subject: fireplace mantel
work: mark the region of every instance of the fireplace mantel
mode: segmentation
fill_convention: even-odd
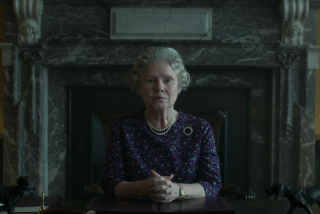
[[[14,184],[18,175],[30,175],[32,184],[36,185],[36,194],[40,195],[42,188],[49,195],[67,195],[68,161],[68,89],[73,86],[100,87],[125,87],[124,71],[119,71],[118,67],[132,65],[134,57],[145,48],[151,46],[169,46],[175,48],[182,56],[187,68],[200,68],[206,71],[193,72],[193,86],[204,89],[213,87],[230,88],[249,88],[251,95],[251,116],[249,150],[248,162],[249,178],[249,190],[261,199],[269,197],[264,193],[264,188],[275,182],[281,182],[293,185],[308,186],[314,184],[314,157],[315,83],[316,70],[318,67],[319,49],[316,45],[316,7],[320,6],[319,1],[310,1],[310,11],[305,26],[304,45],[299,47],[291,46],[279,46],[280,34],[280,18],[277,1],[213,1],[175,1],[166,1],[170,6],[184,8],[188,5],[213,8],[212,21],[212,41],[122,40],[109,40],[110,7],[127,7],[138,1],[127,1],[72,1],[48,0],[44,2],[41,31],[42,39],[40,44],[32,45],[18,44],[18,31],[11,0],[2,1],[6,7],[6,39],[7,43],[0,43],[4,58],[3,64],[5,70],[4,167],[4,184]],[[250,76],[263,71],[270,78],[259,85],[248,80]],[[270,103],[266,103],[266,95],[271,92]],[[222,68],[229,68],[226,74]],[[266,125],[260,121],[269,121]],[[294,55],[294,61],[289,59]]]
[[[14,46],[21,55],[27,52],[30,56],[23,59],[27,65],[33,66],[38,65],[48,67],[73,66],[87,66],[92,67],[119,65],[131,65],[134,58],[140,51],[151,45],[142,44],[138,42],[136,44],[124,45],[123,49],[133,51],[128,55],[121,56],[122,50],[120,46],[114,45],[106,45],[102,47],[96,45],[80,44],[70,51],[70,48],[63,46],[53,46],[46,48],[39,48],[39,46],[27,46],[19,48],[11,43],[0,43],[0,47],[3,53],[2,66],[13,66],[13,62]],[[282,47],[276,48],[272,46],[255,49],[256,45],[246,45],[249,50],[245,50],[240,45],[236,45],[228,47],[218,47],[214,45],[210,45],[197,42],[181,43],[170,46],[182,52],[195,53],[188,56],[185,60],[186,65],[194,65],[204,64],[214,66],[250,66],[261,67],[265,66],[272,67],[279,67],[278,54],[283,52],[288,53],[295,52],[302,53],[304,50],[308,55],[307,59],[308,69],[319,69],[319,56],[320,46],[286,47]],[[219,55],[228,55],[233,57],[223,61],[219,58]],[[196,50],[203,49],[202,53],[207,57],[200,58]],[[33,62],[37,55],[43,55],[43,57]],[[119,60],[114,60],[113,56],[119,54]],[[194,64],[194,61],[202,61],[201,63]],[[95,58],[91,57],[91,53],[95,53]],[[165,42],[161,42],[160,45],[163,46]],[[189,47],[184,47],[187,43]]]

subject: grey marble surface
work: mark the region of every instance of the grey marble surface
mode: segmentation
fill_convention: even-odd
[[[80,66],[119,65],[131,65],[135,57],[144,49],[155,44],[145,45],[138,44],[130,45],[126,44],[118,45],[109,45],[105,47],[94,45],[79,44],[72,47],[51,46],[45,52],[44,58],[41,62],[42,65],[53,66]],[[244,66],[250,66],[254,65],[259,66],[265,65],[274,66],[278,66],[279,64],[276,59],[275,53],[273,52],[274,48],[266,47],[263,45],[250,45],[227,47],[218,47],[213,45],[195,44],[191,44],[187,45],[183,44],[178,45],[169,45],[180,52],[184,60],[187,65],[206,65],[225,66],[229,65]],[[227,55],[230,57],[225,57]]]
[[[110,28],[109,17],[110,4],[119,4],[114,2],[83,0],[79,1],[45,0],[42,18],[42,38],[47,48],[36,46],[18,46],[17,41],[17,22],[11,4],[6,3],[6,42],[13,42],[16,47],[14,66],[5,68],[4,169],[4,184],[14,184],[18,175],[29,175],[33,184],[37,185],[37,192],[47,186],[49,195],[65,195],[67,190],[67,155],[68,145],[67,102],[68,98],[67,87],[72,86],[98,86],[107,85],[112,87],[125,86],[125,71],[120,72],[110,69],[110,65],[132,65],[134,57],[145,48],[151,46],[169,46],[178,50],[189,67],[193,66],[241,68],[242,72],[237,71],[225,73],[194,73],[192,86],[203,87],[219,86],[228,87],[251,87],[251,130],[249,154],[249,190],[261,199],[268,198],[263,190],[274,182],[283,182],[292,185],[308,186],[314,184],[314,136],[315,70],[309,70],[306,65],[307,58],[306,47],[280,49],[277,44],[280,39],[280,16],[276,1],[213,1],[221,7],[213,6],[212,27],[213,41],[201,41],[121,40],[111,41],[109,37]],[[44,77],[39,69],[33,72],[30,62],[22,60],[22,54],[28,50],[34,57],[40,49],[43,53],[43,59],[34,63],[44,67],[44,71],[48,70],[48,100],[41,99]],[[305,44],[316,45],[316,11],[311,9],[305,25],[304,40]],[[282,51],[289,53],[295,50],[300,57],[299,61],[291,66],[291,70],[284,68],[278,60],[278,54]],[[46,113],[42,106],[44,102],[48,102],[47,114],[48,122],[43,121],[41,117]],[[40,129],[47,125],[47,140],[43,138],[45,131]],[[46,146],[48,151],[47,159],[42,151]],[[195,4],[195,1],[184,1],[185,4]],[[316,5],[318,1],[310,1],[310,4]],[[199,7],[208,5],[202,1]],[[184,5],[174,2],[176,7]],[[255,6],[250,6],[247,2],[252,2]]]
[[[12,71],[12,68],[5,68],[4,73],[4,107],[5,111],[4,116],[4,126],[3,135],[4,139],[3,156],[3,184],[15,184],[17,178],[18,172],[18,152],[17,131],[17,125],[16,127],[18,108],[13,106],[12,92],[11,88],[12,84],[12,79],[11,75]]]
[[[207,7],[222,7],[227,8],[242,7],[246,6],[250,7],[254,6],[255,7],[276,7],[279,5],[279,1],[275,0],[266,1],[260,0],[244,0],[240,1],[234,0],[218,0],[214,1],[200,0],[201,1],[193,0],[183,0],[185,1],[173,0],[158,1],[156,0],[147,2],[142,0],[120,0],[122,1],[114,0],[102,0],[106,5],[111,6],[120,6],[137,7],[143,5],[146,7],[153,5],[162,6],[176,6],[176,5],[180,6],[182,5],[186,7],[200,6]],[[309,0],[310,8],[313,10],[317,10],[320,6],[319,0]]]
[[[80,4],[76,7],[68,4],[45,4],[44,11],[42,18],[42,36],[44,40],[53,42],[62,43],[68,46],[72,46],[76,44],[99,44],[113,42],[109,40],[110,29],[110,22],[109,17],[110,9],[100,5],[93,4],[89,6]],[[254,43],[263,44],[276,44],[281,37],[280,28],[280,16],[278,8],[261,8],[257,7],[251,8],[250,7],[234,9],[232,11],[228,8],[213,8],[212,25],[212,44],[220,43],[224,44],[229,43],[246,43],[250,44]],[[316,26],[314,22],[316,22],[316,11],[310,11],[305,27],[304,40],[305,42],[316,45]],[[12,42],[15,34],[9,33],[7,40]],[[13,32],[9,28],[7,32]],[[82,26],[79,31],[79,24]],[[127,43],[131,43],[129,40]]]
[[[317,11],[309,11],[309,14],[305,23],[304,30],[304,42],[306,45],[306,43],[314,45],[317,45]]]
[[[72,5],[64,4],[53,5],[45,5],[42,17],[42,37],[47,40],[57,38],[59,42],[66,44],[83,43],[98,44],[110,42],[109,36],[110,32],[109,13],[111,9],[95,5],[89,6],[80,4],[76,8]],[[223,43],[245,43],[276,44],[280,38],[280,16],[278,8],[238,8],[231,10],[228,8],[219,8],[213,8],[212,25],[212,37],[213,41],[208,43]],[[305,33],[315,35],[316,29],[307,28]],[[76,23],[81,23],[81,31]],[[316,11],[310,11],[310,14],[316,14]],[[307,23],[315,21],[307,20]],[[315,40],[309,43],[315,44]],[[60,23],[58,24],[51,24],[53,23]]]

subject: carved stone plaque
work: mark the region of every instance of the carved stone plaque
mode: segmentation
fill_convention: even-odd
[[[110,39],[147,39],[192,40],[212,40],[212,9],[204,8],[194,8],[190,9],[186,8],[183,9],[179,8],[111,8],[111,28]]]

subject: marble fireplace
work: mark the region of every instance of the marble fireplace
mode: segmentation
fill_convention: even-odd
[[[265,188],[278,181],[292,185],[309,186],[314,184],[315,158],[315,88],[319,49],[316,45],[317,21],[317,10],[320,6],[320,0],[302,0],[297,2],[307,2],[309,10],[303,24],[300,40],[291,43],[284,39],[285,21],[279,10],[286,14],[286,1],[234,0],[217,1],[191,0],[144,1],[136,0],[35,0],[42,8],[33,20],[38,33],[31,38],[25,37],[21,29],[22,11],[27,5],[19,5],[21,12],[17,11],[18,0],[0,0],[6,6],[6,43],[0,43],[4,58],[2,62],[5,69],[4,167],[4,184],[14,184],[18,175],[28,175],[36,187],[35,194],[39,194],[43,188],[47,195],[61,195],[65,197],[74,197],[70,189],[70,173],[74,164],[70,158],[72,151],[70,134],[72,130],[70,119],[72,106],[70,90],[76,89],[99,90],[128,90],[125,80],[125,73],[131,66],[136,55],[148,46],[169,46],[175,48],[182,56],[193,80],[189,91],[183,93],[194,93],[205,94],[208,98],[217,91],[226,91],[226,93],[218,96],[216,109],[229,110],[220,103],[227,102],[229,106],[234,104],[228,93],[244,92],[246,99],[243,103],[246,107],[248,121],[246,125],[245,154],[240,154],[232,147],[227,148],[239,158],[245,159],[245,189],[255,194],[258,199],[266,199]],[[116,11],[136,9],[137,15],[140,10],[153,8],[178,9],[185,11],[208,11],[204,17],[208,31],[202,35],[194,34],[190,37],[176,33],[172,37],[161,34],[150,35],[132,31],[132,35],[114,33],[114,27],[121,22],[111,21],[120,15]],[[225,136],[236,145],[237,133],[226,132]],[[92,108],[93,112],[101,110],[104,106]],[[232,158],[230,154],[227,160],[238,161]],[[245,126],[239,118],[239,126]],[[92,137],[88,131],[89,142]]]

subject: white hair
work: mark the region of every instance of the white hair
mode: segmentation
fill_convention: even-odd
[[[186,70],[184,66],[183,61],[177,51],[172,48],[166,47],[150,47],[146,49],[136,57],[133,68],[127,72],[126,80],[131,87],[133,91],[137,92],[138,88],[140,84],[140,78],[143,71],[145,71],[149,64],[154,63],[168,62],[171,66],[172,70],[176,72],[181,90],[186,90],[189,85],[191,81],[190,74]]]

